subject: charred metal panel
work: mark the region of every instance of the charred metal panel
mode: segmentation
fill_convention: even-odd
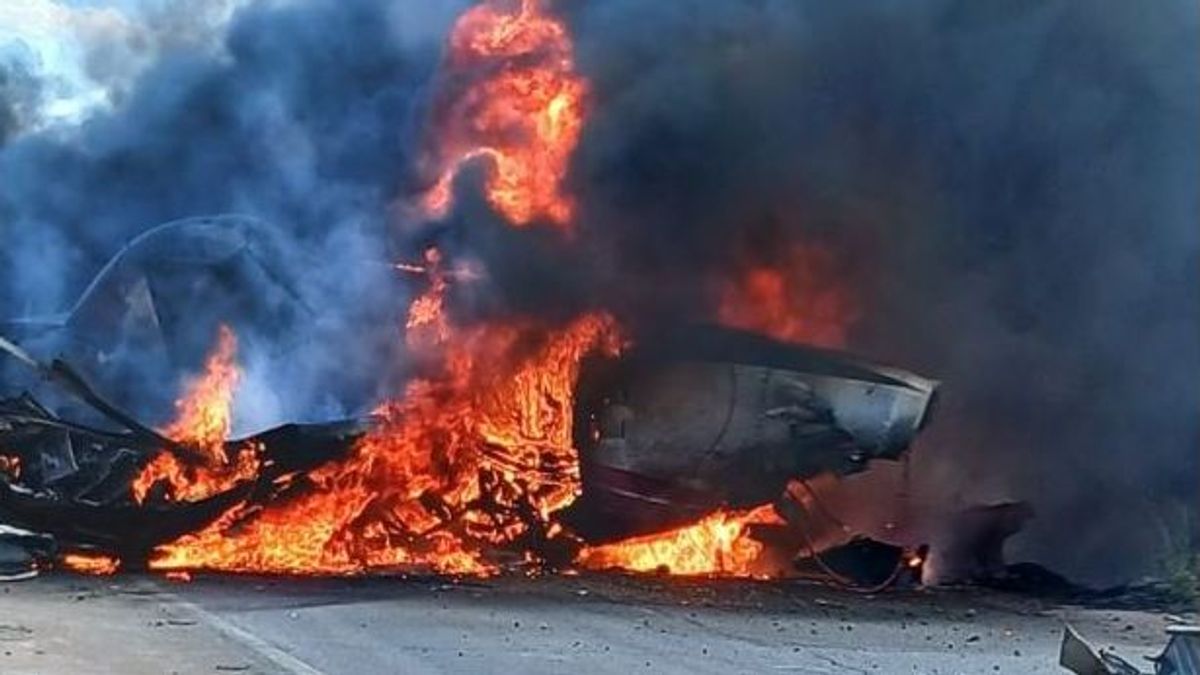
[[[831,472],[842,475],[862,470],[870,459],[895,459],[908,447],[928,415],[937,383],[907,372],[866,363],[848,354],[790,345],[735,331],[707,327],[655,337],[618,359],[588,362],[581,373],[576,410],[575,442],[580,451],[584,491],[572,515],[577,527],[594,536],[604,531],[649,531],[687,521],[722,505],[737,507],[761,504],[778,498],[789,479]]]

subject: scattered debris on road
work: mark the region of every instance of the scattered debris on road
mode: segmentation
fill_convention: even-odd
[[[1144,671],[1110,651],[1102,649],[1098,650],[1082,639],[1069,623],[1064,628],[1059,664],[1078,675],[1144,675]],[[1200,675],[1200,625],[1173,625],[1166,628],[1168,642],[1161,654],[1151,659],[1154,669],[1151,675]]]

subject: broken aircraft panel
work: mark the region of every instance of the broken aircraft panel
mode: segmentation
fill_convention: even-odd
[[[783,343],[750,334],[716,327],[694,327],[641,339],[632,351],[614,360],[594,360],[584,365],[579,384],[575,416],[575,442],[580,454],[584,493],[572,508],[570,519],[584,533],[601,539],[657,530],[692,520],[720,506],[749,507],[779,499],[788,480],[828,472],[843,475],[863,470],[871,459],[897,459],[929,418],[937,383],[905,371],[869,363],[843,353]]]
[[[163,396],[162,373],[193,370],[215,327],[228,316],[253,317],[275,331],[312,314],[285,273],[271,265],[278,245],[260,221],[235,215],[178,220],[151,230],[126,246],[98,275],[69,313],[50,322],[25,322],[22,334],[66,356],[45,366],[7,340],[0,347],[85,405],[45,408],[28,395],[0,401],[0,454],[13,454],[23,470],[19,476],[0,474],[0,520],[54,535],[67,544],[89,546],[136,558],[161,542],[200,527],[237,502],[266,502],[284,490],[304,489],[305,471],[342,456],[371,425],[370,419],[278,427],[251,438],[263,453],[260,476],[201,502],[176,504],[150,498],[142,505],[132,502],[130,483],[155,453],[171,451],[187,463],[189,448],[166,438],[122,409],[153,410],[138,388]],[[869,363],[843,353],[783,343],[744,332],[715,327],[685,326],[640,333],[635,346],[618,358],[590,358],[581,369],[574,412],[575,447],[579,450],[583,490],[563,519],[589,542],[671,528],[724,506],[747,507],[780,500],[788,480],[828,473],[843,475],[863,470],[871,459],[897,459],[929,417],[937,383],[905,371]],[[122,396],[110,403],[93,390],[85,377]]]
[[[62,419],[27,395],[0,401],[0,494],[0,522],[51,535],[65,546],[95,549],[116,554],[136,567],[155,546],[202,527],[237,503],[263,503],[303,483],[305,472],[345,454],[371,425],[371,419],[337,421],[320,424],[289,424],[225,444],[227,449],[250,445],[259,453],[259,474],[207,499],[193,502],[169,502],[153,492],[142,504],[133,500],[132,483],[143,467],[158,453],[171,452],[186,465],[195,459],[194,449],[158,435],[98,395],[83,378],[61,360],[44,367],[13,343],[0,339],[0,350],[32,366],[100,415],[112,429]]]
[[[871,459],[897,459],[928,418],[936,384],[912,374],[868,364],[844,354],[789,345],[726,329],[692,328],[684,342],[665,335],[614,359],[596,359],[585,364],[577,389],[575,440],[580,452],[583,492],[563,518],[587,541],[598,541],[669,528],[723,506],[748,506],[779,500],[788,480],[824,473],[846,474],[862,470]],[[152,497],[139,505],[131,500],[130,482],[149,458],[159,452],[173,452],[186,461],[188,449],[158,435],[99,397],[62,361],[40,368],[121,429],[112,431],[62,419],[26,396],[0,402],[0,447],[16,455],[20,475],[0,475],[0,520],[57,536],[64,543],[108,550],[134,562],[157,544],[200,527],[237,502],[266,503],[286,490],[305,489],[305,472],[344,455],[373,423],[368,419],[310,425],[288,425],[229,443],[230,449],[252,439],[262,454],[260,475],[199,503],[169,503]]]

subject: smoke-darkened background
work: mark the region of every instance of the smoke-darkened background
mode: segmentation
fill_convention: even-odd
[[[1016,543],[1019,552],[1090,580],[1110,581],[1148,570],[1177,528],[1172,504],[1195,505],[1200,435],[1200,202],[1200,75],[1197,62],[1200,10],[1191,2],[890,2],[854,7],[828,2],[578,0],[559,4],[575,35],[579,70],[591,81],[590,112],[568,182],[580,205],[578,237],[565,245],[544,232],[503,230],[468,197],[440,235],[447,250],[484,260],[493,279],[481,295],[494,308],[530,312],[602,305],[633,315],[711,316],[714,286],[750,259],[786,264],[789,244],[815,241],[836,254],[831,283],[850,287],[859,310],[848,347],[944,381],[940,410],[915,451],[915,489],[947,502],[1029,498],[1040,515]],[[67,310],[91,277],[132,236],[176,217],[232,211],[262,218],[281,230],[282,255],[321,317],[297,336],[304,358],[262,367],[260,389],[285,391],[256,421],[345,409],[321,403],[324,378],[332,369],[370,375],[396,329],[363,307],[405,303],[380,268],[391,258],[416,252],[397,206],[413,188],[412,167],[443,36],[462,5],[396,0],[183,3],[126,1],[113,7],[39,1],[40,12],[0,9],[0,316],[40,316]],[[52,25],[33,31],[33,14]]]

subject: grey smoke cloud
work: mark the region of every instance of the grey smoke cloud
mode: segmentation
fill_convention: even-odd
[[[827,242],[846,257],[846,279],[865,305],[850,347],[944,380],[943,405],[916,452],[914,492],[945,502],[1029,498],[1040,514],[1014,550],[1098,583],[1145,571],[1163,551],[1163,503],[1195,505],[1200,414],[1200,226],[1200,128],[1197,9],[1194,3],[975,3],[944,1],[889,3],[697,2],[574,4],[582,67],[592,76],[597,104],[572,176],[582,197],[590,235],[608,244],[610,282],[630,295],[672,294],[669,306],[704,305],[705,279],[731,267],[743,242],[767,258],[783,238]]]
[[[282,421],[357,412],[370,405],[375,383],[368,380],[350,403],[329,394],[340,387],[329,381],[361,373],[375,381],[394,359],[384,335],[393,343],[398,329],[392,314],[403,309],[403,289],[394,285],[385,265],[391,260],[392,203],[402,183],[415,133],[414,113],[440,47],[413,29],[400,32],[395,23],[407,17],[389,2],[248,3],[231,19],[215,46],[203,40],[166,35],[184,28],[192,5],[158,6],[177,15],[147,14],[143,27],[161,27],[160,43],[172,44],[143,69],[111,109],[97,108],[77,125],[16,132],[0,148],[0,269],[0,314],[6,318],[48,316],[68,310],[99,268],[127,242],[160,223],[202,214],[237,213],[257,218],[279,230],[283,263],[321,316],[299,327],[300,336],[275,330],[297,349],[286,358],[252,349],[273,336],[243,336],[251,374],[267,382],[247,382],[246,391],[277,394],[244,399],[244,430]],[[196,344],[212,341],[211,326],[197,320]],[[420,20],[448,22],[453,17],[413,11]],[[135,403],[144,399],[123,386],[113,393]],[[162,391],[162,379],[148,372],[143,382]],[[145,411],[152,419],[169,413],[169,404]],[[203,353],[191,355],[186,365],[196,367]],[[446,26],[429,26],[424,30],[445,33]]]

